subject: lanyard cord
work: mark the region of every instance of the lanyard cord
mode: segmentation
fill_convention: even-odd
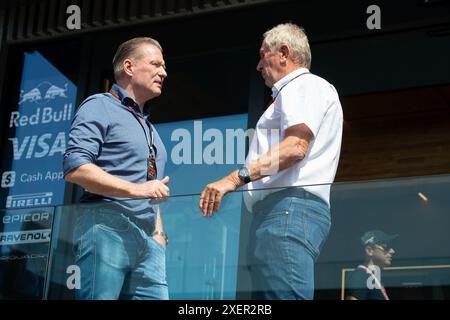
[[[360,265],[356,268],[362,269],[375,281],[377,285],[380,289],[385,299],[385,300],[389,300],[389,298],[387,294],[386,289],[382,286],[380,281],[377,278],[372,272],[370,269],[362,265]]]
[[[309,72],[304,72],[306,73],[302,73],[298,75],[291,79],[278,90],[277,94],[273,99],[274,102],[278,96],[283,88],[289,84],[291,82],[297,78],[303,75],[310,74],[312,73]]]
[[[153,148],[153,135],[152,128],[151,124],[147,123],[149,128],[150,138],[150,142],[147,134],[147,133],[141,120],[132,106],[128,104],[123,104],[128,107],[128,108],[139,123],[142,128],[143,129],[147,144],[149,149],[151,153],[154,151]],[[116,92],[115,93],[112,89],[108,92],[111,94],[117,99],[120,101],[120,97],[118,96]],[[148,120],[145,121],[148,122]]]
[[[290,83],[290,82],[299,77],[306,74],[310,74],[310,72],[304,72],[306,73],[302,73],[296,76],[290,80],[279,89],[276,96],[273,99],[271,96],[271,98],[267,105],[263,110],[265,111],[266,110],[273,104],[283,88]]]

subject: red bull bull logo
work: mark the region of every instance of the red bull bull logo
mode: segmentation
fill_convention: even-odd
[[[67,98],[68,84],[66,83],[63,88],[57,86],[47,81],[41,83],[36,87],[26,92],[22,90],[21,92],[19,104],[20,105],[26,102],[32,102],[40,104],[46,103],[50,101],[55,99],[56,97]]]

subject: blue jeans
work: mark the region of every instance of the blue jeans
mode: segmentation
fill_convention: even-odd
[[[331,224],[330,211],[327,204],[317,197],[301,189],[294,189],[290,188],[270,195],[255,205],[251,229],[250,258],[250,272],[252,280],[252,298],[260,300],[312,300],[314,296],[314,264],[328,236]]]
[[[73,239],[76,265],[80,267],[81,275],[81,288],[77,290],[75,295],[77,299],[99,300],[104,299],[108,300],[123,299],[149,299],[168,300],[168,288],[166,280],[165,263],[165,248],[123,214],[100,208],[85,210],[78,218],[74,231]]]

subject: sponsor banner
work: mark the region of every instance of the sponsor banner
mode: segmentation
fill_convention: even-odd
[[[25,53],[19,101],[17,109],[10,112],[8,122],[8,132],[3,151],[3,169],[0,173],[1,189],[1,208],[23,208],[59,205],[63,205],[65,185],[63,177],[62,158],[65,151],[67,138],[75,105],[77,87],[38,52]]]
[[[8,232],[0,233],[0,245],[12,245],[21,244],[38,243],[49,242],[50,240],[51,229],[40,229],[42,230],[26,231],[12,232]]]
[[[2,246],[6,246],[39,243],[46,243],[50,241],[50,237],[53,217],[53,208],[30,208],[18,210],[12,210],[0,211],[0,251],[3,253],[9,250]]]
[[[12,255],[0,256],[0,262],[5,261],[27,260],[30,259],[47,259],[47,255],[45,254],[25,254],[20,256]]]
[[[40,225],[46,225],[44,226],[50,225],[51,212],[43,210],[38,211],[34,210],[35,211],[10,211],[6,214],[2,216],[2,221],[3,225],[19,224],[23,227],[27,227],[21,223],[40,223]]]
[[[47,192],[43,193],[29,194],[24,194],[12,196],[7,196],[6,204],[6,208],[19,208],[37,206],[41,206],[50,205],[52,200],[53,194],[52,192]]]
[[[0,210],[0,295],[9,298],[25,298],[30,299],[41,298],[42,295],[48,260],[54,211],[54,207],[32,207],[30,208]],[[8,201],[21,201],[21,198],[13,198]]]

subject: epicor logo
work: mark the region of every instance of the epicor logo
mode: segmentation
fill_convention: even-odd
[[[64,86],[64,88],[58,87],[47,81],[44,81],[34,88],[25,93],[24,94],[24,90],[21,90],[19,105],[27,101],[31,102],[35,102],[39,104],[46,104],[49,100],[53,100],[57,97],[67,98],[66,92],[68,91],[68,87],[67,82]]]
[[[1,187],[4,188],[9,188],[14,186],[15,185],[15,181],[16,175],[15,171],[5,171],[2,175],[1,183]]]
[[[35,222],[48,221],[50,216],[51,215],[47,212],[44,211],[40,212],[32,212],[23,214],[19,214],[5,215],[3,218],[3,224],[16,223],[31,222]]]

